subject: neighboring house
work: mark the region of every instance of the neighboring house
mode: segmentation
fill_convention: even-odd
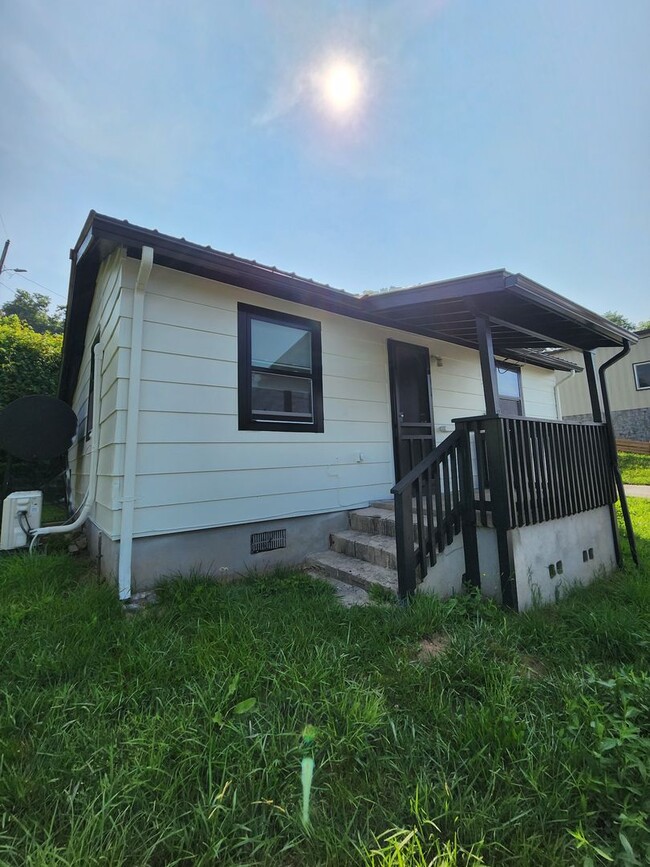
[[[614,366],[608,375],[608,390],[610,401],[612,421],[618,438],[650,442],[650,329],[635,332],[639,342],[631,348],[631,352]],[[588,384],[584,374],[578,374],[562,384],[559,390],[563,417],[568,420],[579,421],[592,420]],[[615,354],[616,350],[601,347],[594,352],[596,366],[600,366]],[[570,361],[581,361],[581,355],[574,351],[562,351],[555,355]]]
[[[86,530],[104,575],[116,577],[122,599],[174,572],[200,568],[222,577],[279,563],[304,563],[352,583],[380,582],[409,593],[418,585],[439,593],[460,592],[463,579],[515,608],[554,598],[574,581],[585,581],[620,558],[612,505],[616,499],[605,424],[580,425],[557,422],[555,376],[576,366],[540,350],[567,344],[586,350],[620,346],[635,336],[522,276],[501,270],[361,298],[281,271],[91,212],[73,251],[60,394],[76,411],[80,430],[69,452],[73,506],[78,507],[90,487],[92,503]]]

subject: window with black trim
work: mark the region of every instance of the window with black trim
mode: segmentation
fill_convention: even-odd
[[[238,304],[238,397],[240,430],[283,430],[323,432],[322,366],[320,322],[243,304]]]
[[[650,389],[650,361],[633,364],[636,390],[645,390]]]
[[[523,416],[523,404],[521,380],[521,372],[519,367],[498,363],[497,366],[497,379],[500,409],[503,414],[511,416]]]
[[[100,332],[98,331],[92,343],[90,357],[90,369],[86,423],[86,439],[89,439],[91,433],[93,428],[94,420],[94,391],[95,369],[95,348],[100,340]]]

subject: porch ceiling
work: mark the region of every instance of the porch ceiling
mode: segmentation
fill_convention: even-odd
[[[475,319],[478,314],[491,319],[494,350],[498,355],[557,347],[590,350],[605,346],[621,346],[624,340],[636,342],[637,337],[605,319],[521,275],[500,270],[364,297],[361,301],[368,311],[389,316],[395,327],[408,329],[417,328],[418,332],[478,348]]]

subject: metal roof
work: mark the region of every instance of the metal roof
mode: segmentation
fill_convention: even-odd
[[[85,332],[100,263],[117,247],[123,247],[130,257],[140,258],[143,245],[153,247],[155,264],[212,279],[334,313],[478,349],[474,317],[482,314],[492,319],[494,350],[500,357],[553,369],[570,370],[577,366],[542,351],[553,347],[591,349],[601,346],[621,346],[624,340],[636,343],[637,337],[607,320],[519,274],[496,270],[374,295],[358,296],[280,269],[194,243],[91,211],[71,255],[72,260],[60,387],[61,398],[71,400],[85,343]]]

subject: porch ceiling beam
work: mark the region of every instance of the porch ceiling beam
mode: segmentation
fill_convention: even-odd
[[[552,333],[542,333],[528,326],[503,318],[489,310],[484,309],[480,304],[473,303],[472,306],[477,316],[488,317],[494,323],[505,327],[509,329],[529,336],[541,341],[543,345],[550,346],[559,346],[571,350],[576,350],[582,352],[584,347],[576,344],[569,343]]]

